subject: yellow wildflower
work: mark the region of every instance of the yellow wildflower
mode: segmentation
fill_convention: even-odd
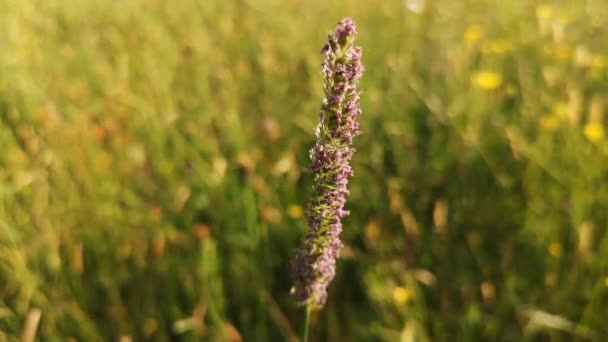
[[[488,71],[481,71],[474,74],[472,78],[472,82],[480,88],[482,89],[489,90],[497,89],[501,85],[503,80],[502,75],[496,72]]]
[[[562,245],[556,242],[552,242],[554,243],[551,243],[548,249],[549,254],[553,257],[556,258],[562,257],[563,251]]]
[[[300,218],[303,216],[304,212],[303,208],[299,205],[290,205],[287,210],[288,216],[295,219]]]
[[[474,43],[480,40],[483,36],[483,30],[480,25],[475,24],[468,26],[464,34],[464,40],[468,43]]]
[[[607,275],[604,279],[604,284],[608,289],[608,277]]]
[[[536,15],[538,19],[548,19],[552,17],[554,13],[553,9],[551,5],[545,4],[538,6],[536,10]]]
[[[592,142],[597,142],[601,141],[604,137],[605,136],[604,127],[599,123],[595,122],[591,122],[584,126],[584,134],[587,139]]]
[[[547,35],[554,31],[554,22],[553,18],[555,15],[553,7],[550,5],[544,4],[546,5],[541,5],[537,7],[536,12],[536,16],[538,21],[539,29],[541,35]]]
[[[394,288],[392,293],[395,303],[401,305],[408,303],[411,299],[413,295],[411,288],[398,286]]]

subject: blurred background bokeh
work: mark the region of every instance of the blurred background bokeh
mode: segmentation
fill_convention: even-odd
[[[354,170],[343,239],[346,245],[326,308],[312,316],[312,341],[597,341],[608,340],[608,143],[605,131],[608,94],[608,2],[601,0],[558,1],[406,0],[357,1],[295,0],[61,0],[0,1],[0,341],[296,341],[304,315],[290,297],[289,262],[307,227],[302,213],[311,187],[308,154],[322,96],[321,48],[336,22],[349,15],[357,22],[366,70],[362,82],[362,134],[355,142]]]

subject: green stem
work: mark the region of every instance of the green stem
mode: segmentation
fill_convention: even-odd
[[[308,340],[309,331],[310,321],[311,307],[310,305],[306,305],[306,311],[304,325],[303,335],[302,342],[307,342]]]

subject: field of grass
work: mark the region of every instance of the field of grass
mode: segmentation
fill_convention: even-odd
[[[290,296],[289,262],[307,227],[302,213],[311,188],[309,157],[322,94],[320,49],[337,21],[349,15],[357,22],[366,70],[362,80],[362,135],[355,140],[354,170],[343,235],[344,247],[326,307],[312,316],[310,341],[608,341],[608,142],[605,113],[608,97],[608,2],[597,0],[562,1],[418,0],[347,1],[305,0],[56,0],[0,0],[0,341],[297,341],[304,315]]]

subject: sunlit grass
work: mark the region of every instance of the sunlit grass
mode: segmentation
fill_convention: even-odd
[[[310,190],[311,173],[306,170],[321,98],[319,45],[337,19],[351,15],[358,24],[367,72],[362,81],[362,135],[355,145],[357,151],[343,239],[346,245],[326,309],[312,316],[314,341],[461,340],[465,341],[601,339],[607,335],[608,299],[608,211],[606,121],[608,5],[600,1],[561,2],[511,1],[275,1],[34,1],[0,1],[0,339],[81,340],[145,340],[293,341],[302,318],[289,295],[288,263],[305,230],[303,207]]]

